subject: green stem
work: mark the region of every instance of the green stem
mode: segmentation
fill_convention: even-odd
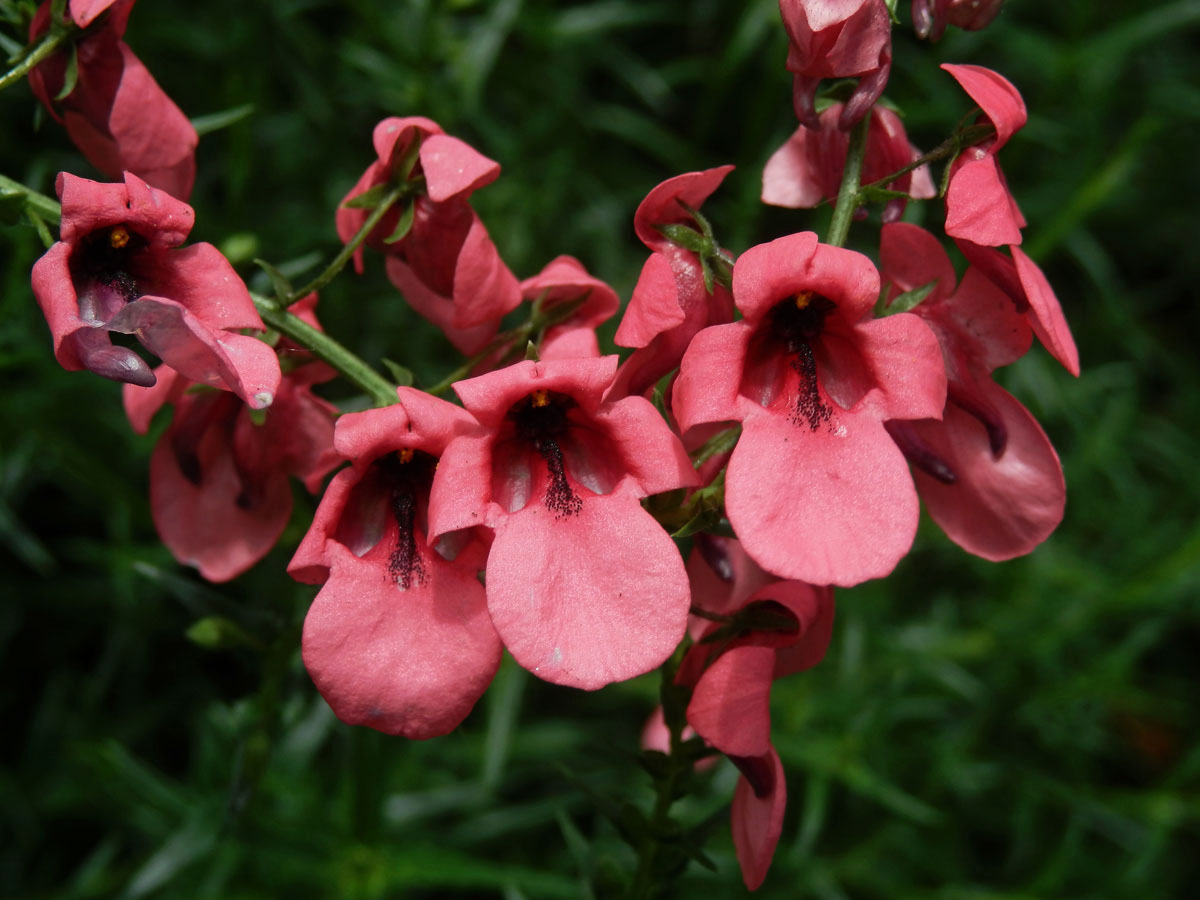
[[[70,34],[72,29],[64,29],[55,28],[50,31],[37,46],[30,51],[16,66],[0,77],[0,90],[4,89],[25,76],[28,72],[54,53]]]
[[[968,147],[981,143],[995,135],[995,129],[989,124],[969,126],[956,132],[935,148],[919,157],[907,165],[883,178],[862,186],[862,190],[885,186],[920,167],[955,155]]]
[[[397,402],[396,388],[376,372],[359,357],[329,336],[311,326],[282,307],[274,300],[252,293],[251,296],[260,315],[266,325],[308,349],[367,394],[376,406],[386,406]]]
[[[336,277],[395,203],[409,191],[408,185],[402,184],[397,186],[385,196],[378,206],[373,209],[360,229],[323,271],[307,284],[291,293],[286,300],[285,306],[289,306],[306,296],[325,287]]]
[[[844,245],[847,238],[853,214],[859,203],[859,190],[861,174],[864,159],[871,114],[870,109],[851,132],[844,171],[826,241],[830,245],[840,247]]]
[[[30,210],[39,216],[43,221],[57,224],[61,215],[61,205],[52,198],[35,191],[16,181],[0,175],[0,196],[16,193],[22,194],[25,198],[26,209]]]
[[[436,396],[443,394],[456,382],[469,376],[473,369],[491,355],[504,346],[510,344],[514,347],[520,347],[522,341],[527,341],[534,332],[532,319],[515,328],[497,335],[485,348],[469,358],[441,381],[432,387],[425,389],[426,393]]]

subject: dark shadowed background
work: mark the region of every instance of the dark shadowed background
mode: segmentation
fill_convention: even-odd
[[[772,733],[788,772],[790,810],[763,897],[981,899],[1200,896],[1200,515],[1200,392],[1197,231],[1200,1],[1166,3],[1011,0],[992,27],[927,46],[912,38],[904,2],[889,90],[918,146],[934,147],[970,106],[938,61],[981,63],[1001,71],[1025,94],[1030,120],[1000,158],[1029,223],[1025,247],[1045,268],[1074,328],[1085,373],[1076,382],[1038,348],[1000,378],[1040,418],[1061,454],[1070,490],[1065,522],[1032,557],[997,566],[966,556],[925,521],[913,552],[888,580],[841,592],[834,641],[822,666],[775,686]],[[632,760],[642,722],[656,701],[654,675],[590,695],[541,683],[509,663],[466,723],[452,736],[415,744],[340,725],[315,693],[298,660],[298,628],[313,593],[281,573],[315,504],[297,487],[298,509],[280,547],[241,580],[215,588],[176,564],[154,536],[146,496],[150,437],[129,432],[115,384],[57,368],[28,280],[41,246],[32,227],[0,224],[0,723],[0,896],[42,897],[595,897],[632,858],[590,793],[646,804],[649,782]],[[731,161],[739,166],[706,208],[722,242],[736,252],[789,231],[824,227],[828,214],[767,209],[757,202],[762,163],[795,126],[776,2],[327,0],[141,0],[126,39],[189,117],[254,105],[250,114],[200,139],[194,239],[217,243],[252,281],[255,255],[299,270],[337,252],[332,210],[371,159],[370,129],[384,115],[427,115],[502,164],[502,178],[473,199],[509,266],[526,278],[559,253],[574,254],[627,298],[645,255],[630,226],[636,203],[661,179]],[[376,364],[386,354],[432,384],[458,364],[449,344],[404,305],[370,256],[364,277],[344,276],[323,293],[321,314],[328,330]],[[0,172],[50,194],[58,170],[97,177],[19,84],[0,95]],[[689,867],[678,895],[740,896],[726,816],[736,772],[726,763],[679,811],[688,822],[714,817],[707,851],[718,871]],[[264,648],[206,649],[186,637],[191,624],[211,614],[236,619]],[[871,253],[876,227],[854,227],[850,244]],[[938,206],[910,213],[940,227]]]

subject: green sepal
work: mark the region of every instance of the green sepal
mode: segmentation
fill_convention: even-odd
[[[527,361],[531,361],[535,362],[539,361],[539,355],[537,346],[532,340],[528,340],[526,344],[524,359]]]
[[[401,181],[407,181],[409,178],[419,159],[419,151],[423,139],[418,131],[417,135],[406,150],[404,156],[401,158],[396,167],[396,177]]]
[[[193,118],[189,121],[199,137],[228,127],[250,116],[255,110],[254,104],[249,103],[233,107],[214,113]]]
[[[938,282],[934,280],[911,290],[897,295],[890,304],[886,304],[886,290],[877,303],[875,313],[877,317],[883,317],[910,311],[926,300],[936,287]]]
[[[655,227],[664,237],[672,243],[685,249],[701,254],[711,250],[713,242],[703,234],[688,226],[677,224],[668,224]]]
[[[898,0],[884,0],[890,18],[893,24],[898,25],[902,23],[897,13]]]
[[[250,408],[246,411],[251,422],[255,427],[262,427],[266,424],[268,412],[267,408],[258,409]]]
[[[53,99],[59,101],[66,99],[72,93],[76,86],[78,77],[78,53],[76,45],[72,43],[69,48],[68,62],[65,69],[63,86]]]
[[[383,358],[382,363],[384,367],[389,373],[398,386],[411,387],[414,382],[414,376],[411,370],[387,358]]]
[[[712,457],[716,455],[732,451],[740,436],[742,428],[739,424],[718,433],[708,440],[697,450],[690,455],[694,466],[698,467]]]
[[[392,190],[392,186],[386,182],[374,186],[342,203],[341,207],[347,209],[362,209],[367,210],[376,208]]]
[[[294,290],[289,279],[277,268],[272,264],[260,258],[254,258],[253,263],[263,270],[271,280],[277,300],[286,305]]]
[[[859,192],[858,198],[860,204],[877,203],[885,203],[894,199],[911,199],[911,197],[907,192],[892,190],[882,187],[874,187],[868,186],[863,188]]]
[[[50,18],[52,23],[57,23],[61,22],[65,15],[67,6],[67,0],[52,0],[50,8]]]
[[[399,218],[396,226],[392,233],[383,240],[385,244],[392,244],[397,243],[405,238],[411,229],[415,216],[415,203],[410,200],[405,207]]]

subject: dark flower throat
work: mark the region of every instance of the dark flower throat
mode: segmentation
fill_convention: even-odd
[[[818,386],[816,361],[811,344],[822,335],[826,316],[835,308],[835,304],[823,296],[805,291],[776,305],[770,314],[772,332],[786,347],[787,353],[792,357],[790,365],[801,376],[792,421],[799,426],[804,420],[812,431],[816,431],[821,425],[830,421],[833,409],[821,399]]]
[[[545,500],[546,505],[558,519],[578,513],[582,508],[582,501],[571,488],[566,476],[563,454],[559,442],[568,429],[567,410],[571,400],[539,389],[514,406],[509,415],[515,422],[518,435],[530,443],[546,463],[550,480]]]

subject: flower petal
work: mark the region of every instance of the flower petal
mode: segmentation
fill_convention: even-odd
[[[1077,347],[1056,296],[1040,268],[1017,246],[1011,246],[1011,250],[1019,278],[1030,307],[1029,321],[1039,339],[1049,352],[1073,375],[1079,377],[1080,365]]]
[[[956,64],[945,63],[940,66],[953,77],[983,111],[996,130],[996,137],[989,149],[992,154],[998,151],[1018,129],[1025,125],[1027,117],[1026,108],[1020,94],[1011,83],[994,71],[978,65]]]
[[[967,151],[954,166],[946,196],[945,232],[948,236],[986,246],[1013,245],[1021,243],[1020,229],[1025,222],[1005,183],[994,157],[977,148]]]
[[[312,605],[305,621],[302,642],[303,661],[318,689],[342,721],[413,739],[424,739],[448,733],[464,719],[489,684],[501,661],[501,645],[488,617],[483,588],[470,570],[435,560],[428,566],[425,580],[401,591],[377,560],[359,559],[339,545],[332,545],[331,575]]]
[[[786,783],[782,764],[775,750],[770,748],[768,764],[773,777],[771,790],[764,796],[758,797],[747,778],[740,778],[735,790],[731,808],[731,825],[736,854],[741,868],[744,883],[749,890],[756,890],[764,881],[781,834],[786,803]]]
[[[919,493],[932,517],[953,541],[971,553],[996,562],[1029,553],[1047,538],[1062,519],[1065,503],[1065,484],[1059,459],[1050,442],[1028,409],[999,386],[987,381],[989,405],[999,412],[1008,437],[1001,457],[995,458],[984,423],[954,403],[947,404],[943,422],[910,422],[917,435],[957,474],[954,484],[947,484],[914,467],[914,477]]]
[[[488,610],[505,645],[521,665],[550,682],[591,690],[639,675],[661,665],[684,635],[690,601],[686,575],[675,544],[634,498],[621,495],[588,496],[578,513],[561,518],[540,504],[531,504],[498,525],[487,566]]]
[[[687,721],[703,739],[725,754],[732,756],[763,756],[770,752],[770,717],[769,700],[775,662],[775,651],[768,647],[740,646],[722,653],[702,675],[696,685],[687,710]]]
[[[873,414],[838,410],[836,428],[798,427],[784,417],[765,413],[748,417],[727,471],[726,505],[729,518],[747,553],[766,570],[780,576],[819,585],[830,584],[849,586],[889,574],[911,546],[920,514],[917,498],[905,459]]]

